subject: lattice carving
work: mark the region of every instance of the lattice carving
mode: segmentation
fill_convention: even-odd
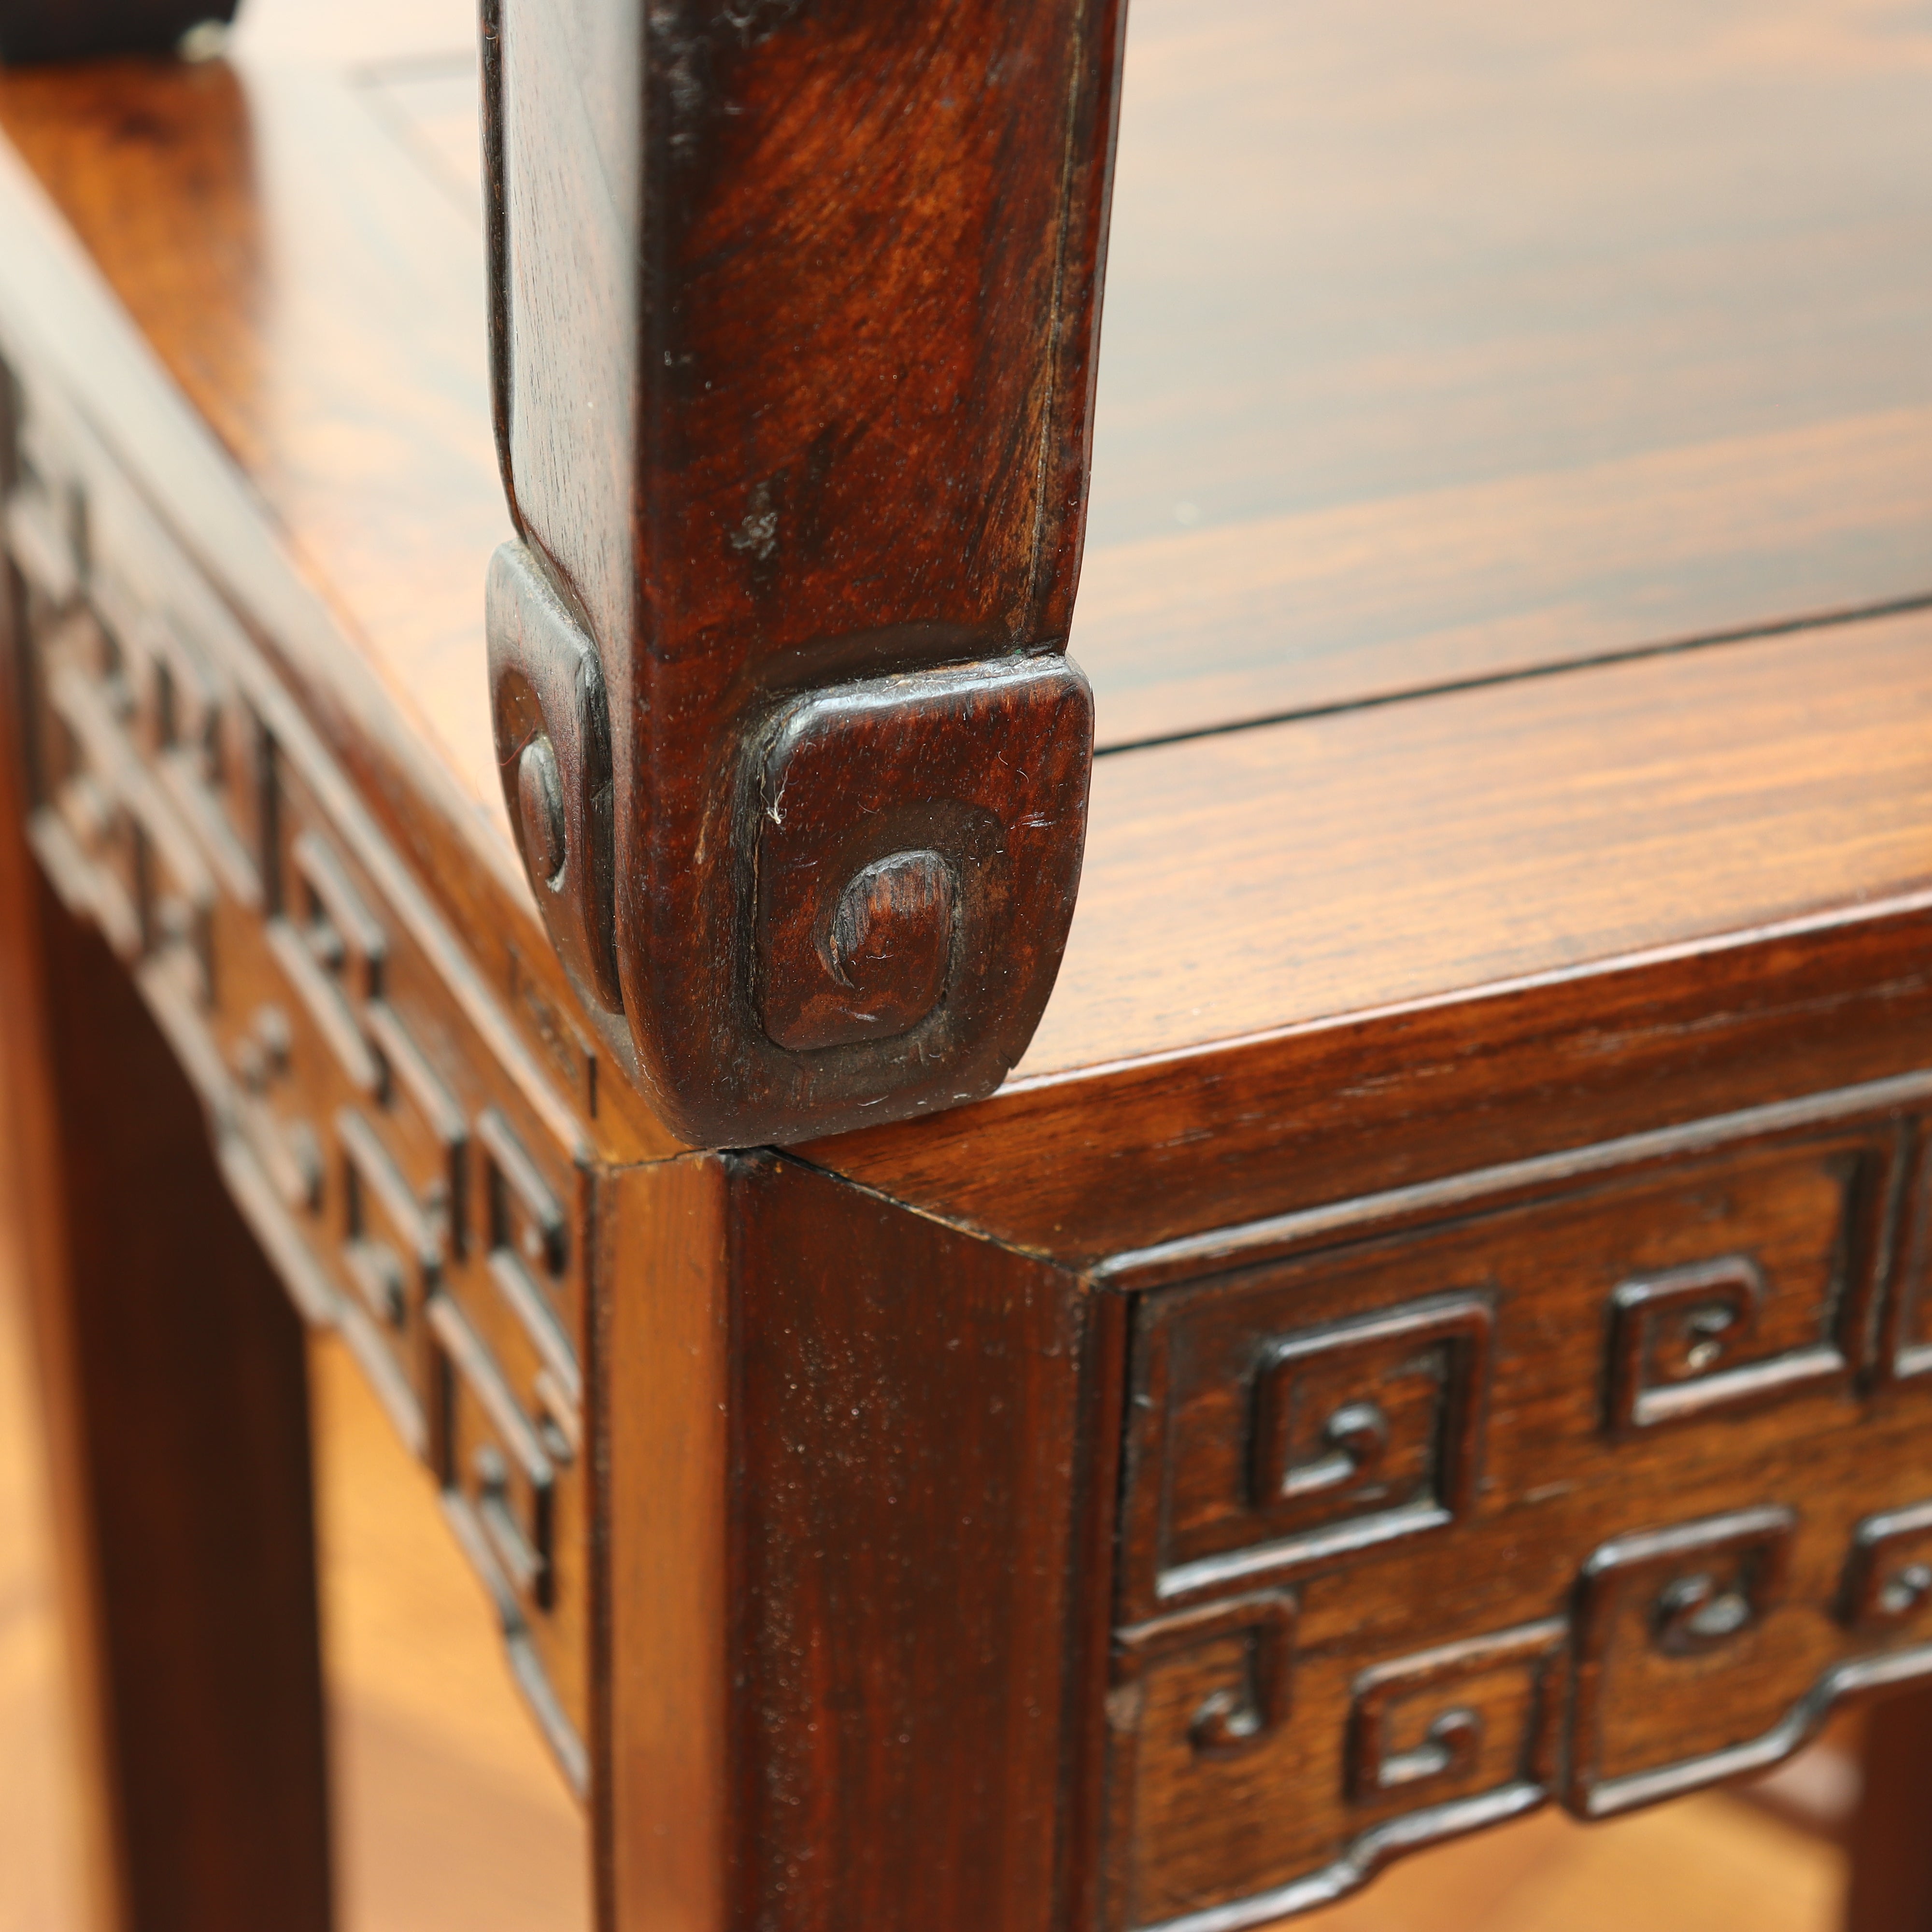
[[[1847,1112],[1841,1123],[1717,1151],[1675,1174],[1600,1178],[1570,1193],[1464,1208],[1459,1219],[1148,1295],[1141,1306],[1130,1402],[1120,1634],[1110,1716],[1106,1922],[1116,1932],[1237,1932],[1329,1903],[1400,1853],[1554,1801],[1592,1819],[1767,1768],[1801,1745],[1842,1701],[1932,1676],[1932,1388],[1899,1358],[1919,1280],[1931,1198],[1908,1199],[1916,1124]],[[1256,1585],[1280,1577],[1294,1605],[1262,1647]],[[1294,1685],[1263,1716],[1262,1682]]]
[[[203,1098],[224,1174],[305,1318],[341,1332],[410,1448],[430,1462],[453,1524],[496,1603],[514,1673],[566,1773],[580,1789],[587,1783],[586,1501],[581,1359],[590,1197],[579,1177],[580,1148],[554,1096],[500,1051],[512,1030],[471,985],[458,992],[433,962],[454,950],[365,819],[346,824],[322,801],[352,796],[248,640],[58,398],[29,396],[5,536],[26,641],[35,849],[68,905],[98,926],[129,967]]]

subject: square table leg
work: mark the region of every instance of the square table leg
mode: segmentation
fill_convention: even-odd
[[[1920,1688],[1874,1704],[1865,1716],[1861,1792],[1848,1838],[1850,1869],[1845,1924],[1847,1932],[1932,1932],[1932,1689]]]
[[[0,749],[0,1088],[9,1212],[20,1228],[54,1476],[62,1580],[88,1787],[88,1858],[103,1932],[326,1932],[330,1921],[328,1835],[304,1347],[300,1324],[221,1185],[197,1102],[125,974],[100,938],[59,906],[27,850],[11,742]]]

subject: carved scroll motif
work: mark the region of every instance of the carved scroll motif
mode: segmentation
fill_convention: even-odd
[[[1478,1469],[1481,1402],[1494,1316],[1481,1294],[1440,1295],[1264,1341],[1254,1352],[1239,1399],[1246,1412],[1244,1479],[1232,1496],[1212,1489],[1212,1523],[1169,1544],[1151,1581],[1155,1602],[1176,1602],[1334,1560],[1347,1554],[1442,1530],[1467,1509]],[[1190,1488],[1210,1481],[1184,1456],[1173,1480]]]
[[[1151,1667],[1176,1653],[1236,1646],[1237,1668],[1231,1681],[1209,1688],[1190,1712],[1186,1728],[1189,1744],[1197,1756],[1222,1756],[1256,1744],[1287,1720],[1290,1706],[1297,1604],[1291,1593],[1268,1592],[1222,1603],[1118,1634],[1115,1641],[1116,1712],[1129,1730],[1139,1722],[1138,1687]]]
[[[1843,1701],[1932,1678],[1932,1502],[1864,1518],[1853,1532],[1834,1601],[1803,1603],[1791,1595],[1796,1512],[1774,1504],[1611,1539],[1586,1560],[1570,1597],[1571,1612],[1380,1660],[1354,1675],[1340,1711],[1322,1682],[1326,1658],[1296,1654],[1308,1608],[1280,1592],[1204,1605],[1119,1634],[1110,1710],[1114,1785],[1112,1926],[1179,1932],[1238,1932],[1331,1902],[1396,1855],[1559,1799],[1580,1818],[1598,1819],[1771,1766],[1802,1747]],[[1214,1875],[1228,1895],[1190,1910],[1162,1904],[1174,1886],[1198,1893],[1193,1835],[1222,1818],[1242,1821]],[[1834,1622],[1858,1641],[1849,1655],[1816,1636]]]
[[[1562,1619],[1546,1619],[1495,1635],[1466,1641],[1370,1670],[1357,1678],[1348,1750],[1350,1796],[1360,1804],[1432,1802],[1448,1793],[1465,1796],[1472,1786],[1520,1785],[1540,1794],[1555,1776],[1558,1728],[1562,1720],[1561,1670],[1568,1628]]]
[[[969,1],[940,13],[868,0],[767,9],[752,20],[674,2],[490,0],[484,13],[494,397],[504,486],[520,537],[491,567],[488,618],[497,757],[526,875],[560,955],[604,1029],[674,1130],[700,1144],[782,1142],[952,1105],[991,1090],[1024,1051],[1054,980],[1077,888],[1093,740],[1091,694],[1064,654],[1078,566],[1119,45],[1118,0]]]
[[[1924,1124],[1847,1108],[1842,1122],[1724,1148],[1663,1183],[1648,1174],[1162,1289],[1142,1302],[1131,1376],[1120,1599],[1132,1622],[1110,1703],[1109,1932],[1240,1932],[1327,1904],[1406,1851],[1553,1801],[1590,1820],[1767,1769],[1802,1747],[1843,1702],[1932,1679],[1932,1480],[1920,1378],[1899,1370],[1932,1216],[1932,1166],[1912,1159]],[[1246,1605],[1263,1580],[1292,1588],[1292,1704],[1258,1724]],[[1417,1294],[1431,1279],[1484,1282],[1480,1292]],[[1199,1727],[1219,1717],[1240,1733],[1204,1749]]]
[[[1866,1517],[1857,1526],[1846,1566],[1840,1607],[1840,1618],[1855,1632],[1891,1635],[1925,1623],[1932,1607],[1932,1502],[1921,1502],[1903,1508],[1880,1512]]]
[[[1820,1315],[1809,1336],[1790,1336],[1783,1347],[1762,1332],[1778,1286],[1749,1252],[1725,1255],[1632,1277],[1613,1290],[1607,1423],[1617,1434],[1703,1418],[1721,1412],[1846,1382],[1864,1355],[1875,1258],[1865,1251],[1865,1224],[1880,1182],[1868,1156],[1832,1164],[1843,1199],[1838,1236]],[[1810,1283],[1788,1286],[1784,1292],[1803,1294]]]

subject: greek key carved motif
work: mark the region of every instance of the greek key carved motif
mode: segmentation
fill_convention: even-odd
[[[1870,1294],[1870,1256],[1860,1252],[1862,1210],[1879,1184],[1869,1160],[1854,1159],[1837,1164],[1844,1197],[1839,1238],[1831,1261],[1828,1293],[1809,1335],[1782,1346],[1766,1333],[1766,1310],[1776,1288],[1756,1257],[1747,1252],[1721,1256],[1626,1279],[1613,1291],[1607,1420],[1612,1431],[1622,1432],[1698,1419],[1742,1403],[1774,1399],[1845,1379],[1864,1354],[1864,1331]]]
[[[1517,1784],[1540,1794],[1556,1774],[1557,1726],[1562,1718],[1560,1670],[1568,1629],[1562,1618],[1550,1618],[1372,1668],[1356,1678],[1348,1750],[1350,1794],[1357,1804],[1434,1802],[1451,1794]]]
[[[1898,1335],[1918,1257],[1897,1230],[1927,1221],[1903,1185],[1919,1126],[1890,1112],[1864,1118],[1848,1100],[1838,1120],[1728,1147],[1663,1180],[1642,1173],[1444,1220],[1147,1294],[1132,1376],[1121,1599],[1134,1645],[1118,1652],[1111,1717],[1108,1922],[1119,1932],[1238,1932],[1327,1904],[1404,1851],[1551,1802],[1592,1819],[1767,1768],[1802,1745],[1841,1702],[1932,1676],[1932,1472],[1918,1378],[1894,1372],[1879,1338]],[[1294,1683],[1292,1705],[1260,1724],[1242,1604],[1279,1576],[1297,1605],[1279,1666]],[[1233,1719],[1242,1742],[1202,1748],[1197,1724]],[[1854,1516],[1846,1501],[1867,1486],[1884,1504]],[[1456,1295],[1414,1292],[1444,1280],[1481,1284]]]
[[[1253,1507],[1290,1534],[1276,1552],[1280,1561],[1327,1551],[1336,1528],[1352,1541],[1367,1541],[1438,1526],[1451,1520],[1466,1501],[1474,1470],[1477,1404],[1491,1324],[1490,1309],[1479,1297],[1447,1298],[1270,1342],[1264,1346],[1255,1376],[1252,1482]]]
[[[1846,1564],[1840,1608],[1841,1619],[1854,1631],[1888,1634],[1922,1626],[1932,1629],[1926,1613],[1932,1611],[1932,1501],[1872,1514],[1857,1524]]]
[[[1289,1712],[1297,1603],[1289,1592],[1268,1592],[1216,1604],[1118,1634],[1115,1640],[1116,1714],[1130,1730],[1138,1721],[1138,1690],[1151,1665],[1177,1652],[1233,1643],[1238,1662],[1231,1682],[1209,1690],[1188,1717],[1186,1734],[1191,1748],[1198,1755],[1224,1756],[1250,1747],[1286,1721]]]
[[[1494,1318],[1481,1294],[1449,1294],[1257,1341],[1246,1348],[1238,1381],[1230,1381],[1211,1432],[1170,1438],[1159,1393],[1148,1396],[1148,1452],[1172,1457],[1163,1526],[1136,1526],[1137,1541],[1154,1559],[1152,1577],[1134,1580],[1148,1607],[1232,1588],[1444,1528],[1467,1508],[1478,1472],[1481,1408]]]
[[[68,907],[98,926],[127,964],[205,1103],[222,1172],[304,1318],[340,1332],[410,1448],[430,1462],[452,1522],[494,1600],[514,1674],[569,1778],[586,1782],[586,1482],[580,1354],[588,1196],[578,1184],[576,1144],[555,1140],[551,1101],[502,1070],[501,1021],[478,1037],[476,988],[457,997],[430,960],[448,950],[426,902],[374,878],[404,878],[392,856],[332,819],[320,797],[346,794],[258,656],[78,422],[47,397],[31,408],[4,525],[14,593],[24,615],[34,849]]]
[[[1855,1527],[1836,1600],[1805,1604],[1792,1595],[1797,1513],[1775,1504],[1610,1539],[1585,1562],[1562,1613],[1378,1661],[1334,1686],[1320,1653],[1297,1654],[1310,1620],[1299,1597],[1278,1592],[1198,1606],[1119,1634],[1109,1710],[1113,1772],[1111,1924],[1175,1932],[1235,1932],[1330,1902],[1402,1852],[1529,1810],[1554,1796],[1583,1819],[1602,1817],[1771,1766],[1802,1745],[1844,1700],[1932,1677],[1932,1502],[1868,1516]],[[1185,1844],[1225,1807],[1253,1826],[1214,1868],[1228,1895],[1192,1910],[1162,1905]],[[1846,1655],[1821,1634],[1834,1621],[1874,1646]]]
[[[1790,1509],[1771,1505],[1665,1530],[1617,1538],[1600,1547],[1586,1564],[1579,1602],[1575,1725],[1568,1800],[1583,1816],[1601,1816],[1647,1799],[1654,1778],[1682,1777],[1683,1766],[1644,1765],[1648,1734],[1641,1727],[1660,1704],[1690,1682],[1676,1666],[1727,1653],[1739,1656],[1780,1598],[1789,1564],[1796,1520]],[[1630,1744],[1622,1742],[1626,1714],[1635,1734]]]
[[[1332,1903],[1402,1852],[1526,1811],[1545,1801],[1556,1774],[1567,1624],[1558,1617],[1443,1646],[1316,1688],[1318,1661],[1294,1655],[1298,1620],[1288,1595],[1275,1592],[1181,1612],[1119,1636],[1113,1697],[1109,1924],[1160,1926],[1165,1932],[1231,1932]],[[1213,1870],[1214,1885],[1234,1895],[1209,1905],[1196,1879],[1172,1871],[1180,1844],[1204,1816],[1244,1814],[1261,1828],[1245,1836],[1244,1855]],[[1256,1796],[1277,1792],[1286,1772],[1298,1796],[1256,1819]],[[1269,1874],[1260,1891],[1228,1883],[1235,1865]],[[1292,1711],[1280,1690],[1292,1671],[1311,1693]]]

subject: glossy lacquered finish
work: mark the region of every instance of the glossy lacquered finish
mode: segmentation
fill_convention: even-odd
[[[266,0],[226,62],[58,68],[0,79],[0,349],[18,373],[6,543],[22,586],[31,829],[45,877],[118,952],[196,1086],[274,1271],[312,1318],[358,1340],[497,1604],[510,1666],[585,1790],[587,1851],[613,1932],[832,1932],[852,1924],[1208,1931],[1292,1914],[1361,1882],[1388,1857],[1545,1803],[1603,1815],[1769,1763],[1836,1703],[1911,1684],[1930,1654],[1925,1120],[1932,1101],[1932,690],[1910,269],[1915,188],[1855,229],[1916,99],[1874,66],[1872,35],[1794,7],[1753,52],[1708,22],[1672,66],[1672,141],[1702,129],[1708,237],[1756,235],[1750,158],[1806,155],[1816,196],[1777,242],[1711,242],[1707,304],[1541,337],[1492,250],[1471,287],[1499,310],[1488,374],[1438,341],[1408,389],[1346,352],[1285,381],[1381,399],[1321,501],[1274,502],[1269,445],[1308,422],[1240,361],[1280,303],[1220,335],[1192,302],[1310,287],[1318,243],[1355,314],[1426,284],[1373,214],[1401,201],[1395,118],[1350,135],[1406,46],[1352,56],[1305,24],[1232,5],[1202,22],[1156,4],[1126,66],[1119,465],[1073,633],[1100,749],[1065,962],[1016,1071],[990,1096],[781,1150],[691,1150],[633,1076],[628,965],[540,908],[596,841],[598,794],[567,788],[621,740],[651,756],[590,598],[530,530],[506,602],[540,658],[500,652],[493,691],[481,587],[509,524],[490,440],[485,274],[467,7],[394,6],[350,50]],[[752,668],[654,768],[697,796],[728,768],[746,926],[730,998],[777,1052],[890,1055],[963,958],[959,854],[997,884],[1014,842],[930,812],[940,793],[995,818],[1027,785],[970,753],[990,718],[1002,749],[1080,702],[1058,622],[890,662],[807,641],[788,682],[781,579],[824,639],[861,628],[856,600],[912,582],[996,595],[1018,550],[1000,513],[923,549],[923,502],[873,526],[895,407],[982,481],[988,420],[921,414],[928,392],[868,405],[814,551],[770,475],[837,378],[744,332],[766,299],[749,260],[664,229],[664,280],[694,307],[656,321],[698,359],[661,380],[651,420],[728,434],[611,468],[509,470],[521,504],[649,484],[691,656],[647,668],[674,696],[727,660]],[[1640,170],[1592,172],[1682,15],[1621,20],[1617,61],[1582,26],[1490,16],[1479,47],[1464,14],[1403,16],[1491,143],[1527,140],[1521,100],[1484,92],[1499,48],[1568,91],[1576,141],[1520,192],[1604,258],[1565,285],[1573,306],[1673,254]],[[782,207],[753,163],[872,9],[766,10],[728,40],[692,167],[616,140],[784,266]],[[1255,112],[1304,59],[1339,79],[1296,136],[1385,170],[1325,229]],[[1032,396],[1042,376],[1023,272],[1011,308],[944,289],[932,312],[991,332],[940,394]],[[1219,150],[1217,97],[1246,160],[1203,232],[1245,221],[1255,250],[1188,254],[1158,184]],[[1910,1809],[1874,1790],[1860,1833],[1859,1932],[1878,1932],[1923,1874]],[[1842,286],[1892,291],[1786,340],[1768,308],[1842,235]],[[1072,60],[1074,14],[968,8],[974,29]],[[1768,132],[1733,78],[1744,57],[1841,139]],[[1285,628],[1273,571],[1305,542],[1307,622],[1348,648],[1306,652]],[[956,128],[966,202],[999,168],[1028,208],[1024,140],[993,159]],[[1123,522],[1137,488],[1158,509],[1163,410],[1187,525]],[[924,86],[952,50],[889,22],[890,72]],[[1606,371],[1666,382],[1612,449]],[[964,229],[871,238],[886,285]],[[910,340],[850,359],[850,395],[911,365]],[[867,164],[934,155],[922,129],[882,135]],[[910,574],[844,582],[832,562],[889,551]],[[1881,1724],[1875,1765],[1910,1763],[1909,1730]],[[1208,342],[1256,400],[1222,406]]]
[[[748,1144],[926,1111],[992,1090],[1020,1055],[1046,1001],[1072,906],[1084,829],[1091,700],[1064,655],[1079,556],[1120,33],[1117,0],[968,4],[929,14],[850,0],[735,14],[636,4],[538,6],[510,0],[484,10],[485,136],[496,436],[518,545],[493,570],[490,626],[498,683],[526,669],[532,694],[549,682],[536,613],[582,639],[609,692],[593,758],[572,700],[548,734],[541,715],[498,741],[509,808],[536,891],[593,1004],[627,1023],[640,1078],[674,1129],[697,1142]],[[577,852],[550,853],[577,801],[609,799],[610,831]],[[510,769],[530,756],[555,764],[532,796]]]

